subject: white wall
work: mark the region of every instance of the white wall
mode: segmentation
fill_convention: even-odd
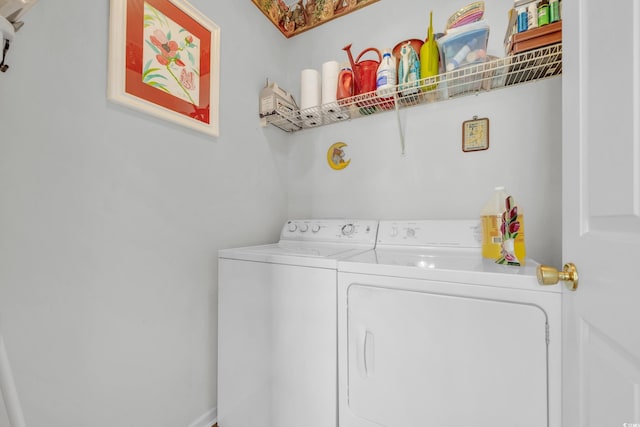
[[[376,218],[474,218],[494,185],[505,184],[525,208],[530,254],[542,261],[560,260],[560,80],[555,80],[403,111],[407,135],[407,156],[401,157],[393,113],[288,135],[274,128],[260,129],[256,121],[257,95],[267,76],[296,93],[301,70],[334,58],[344,60],[342,46],[353,41],[355,54],[369,45],[392,47],[400,39],[425,36],[428,6],[434,7],[436,27],[467,0],[435,1],[430,6],[413,0],[383,1],[286,41],[249,1],[221,2],[191,1],[222,27],[221,137],[213,139],[106,102],[108,2],[67,1],[42,1],[29,13],[9,55],[10,72],[0,76],[0,323],[29,426],[73,427],[132,426],[187,426],[216,407],[216,252],[218,248],[274,241],[284,219],[289,216],[354,216]],[[460,124],[474,115],[491,119],[491,150],[467,155],[460,152]],[[345,141],[352,164],[343,172],[333,172],[325,163],[326,149],[335,141]],[[507,7],[497,0],[487,0],[493,45],[500,46]]]
[[[523,207],[528,255],[544,263],[559,264],[561,257],[561,77],[549,80],[402,110],[401,118],[406,134],[406,155],[402,157],[396,115],[391,112],[296,133],[289,161],[289,217],[342,216],[393,219],[476,218],[495,185],[504,185]],[[427,32],[429,7],[433,9],[435,31],[442,31],[449,15],[466,4],[467,0],[419,2],[412,0],[383,1],[370,6],[291,39],[295,55],[289,55],[289,83],[294,92],[299,93],[300,70],[307,68],[321,69],[322,63],[328,60],[346,61],[347,57],[342,47],[352,42],[354,58],[367,47],[392,48],[397,42],[410,38],[424,38]],[[461,123],[475,116],[490,118],[490,150],[466,154],[461,151]],[[491,26],[488,54],[504,56],[502,44],[506,26],[509,3],[498,0],[487,0],[485,18]],[[346,157],[352,159],[349,168],[335,172],[326,164],[326,153],[330,145],[339,141],[347,143]]]
[[[75,427],[189,426],[216,406],[217,249],[273,241],[286,217],[286,138],[279,134],[273,139],[257,125],[257,95],[267,75],[276,77],[283,67],[285,40],[249,1],[219,2],[192,0],[193,4],[222,27],[221,136],[214,139],[106,102],[108,1],[43,0],[25,17],[26,25],[18,34],[7,59],[11,69],[0,78],[0,322],[28,426]],[[0,415],[0,425],[6,426],[4,411]]]

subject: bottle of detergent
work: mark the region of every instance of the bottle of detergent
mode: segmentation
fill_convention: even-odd
[[[376,93],[380,100],[379,101],[378,106],[384,109],[389,109],[394,108],[395,104],[393,96],[396,90],[396,79],[397,75],[395,58],[392,57],[390,48],[383,51],[383,56],[379,66],[378,67],[376,77]]]
[[[427,38],[422,46],[420,50],[420,78],[423,79],[437,75],[439,70],[439,52],[433,31],[432,19],[433,13],[430,11],[430,19]],[[436,89],[437,84],[430,84],[428,85],[423,85],[421,90],[426,91]]]
[[[396,63],[395,58],[392,58],[391,53],[391,49],[385,49],[383,52],[383,58],[377,70],[376,91],[378,97],[385,98],[393,95],[395,90],[397,73],[396,70]]]
[[[515,202],[513,198],[506,192],[504,187],[495,187],[493,194],[481,210],[482,242],[482,254],[484,258],[492,259],[501,264],[514,265],[524,265],[526,255],[524,225],[524,218],[522,210]]]

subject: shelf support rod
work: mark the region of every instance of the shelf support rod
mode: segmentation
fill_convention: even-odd
[[[395,107],[397,120],[401,146],[401,154],[405,156],[405,141],[404,134],[400,117],[400,114],[398,102],[398,97],[396,92],[394,95],[394,105]]]

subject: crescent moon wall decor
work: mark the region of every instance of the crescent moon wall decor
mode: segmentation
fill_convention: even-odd
[[[345,159],[345,153],[344,148],[347,147],[347,144],[343,142],[337,142],[330,146],[327,152],[327,161],[330,167],[335,170],[341,170],[346,168],[350,163],[352,159]]]

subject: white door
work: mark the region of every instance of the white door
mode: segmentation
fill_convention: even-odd
[[[578,291],[563,293],[563,427],[615,427],[640,426],[640,282],[638,275],[640,262],[640,0],[601,1],[591,0],[563,1],[564,58],[563,75],[563,262],[575,262],[581,276]]]

